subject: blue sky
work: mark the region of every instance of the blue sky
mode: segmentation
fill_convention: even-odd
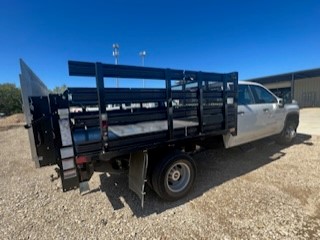
[[[150,1],[109,0],[105,1],[71,1],[0,0],[0,83],[11,82],[19,85],[19,57],[23,59],[50,88],[64,84],[71,86],[81,85],[78,79],[68,76],[67,61],[72,60],[113,63],[112,43],[120,43],[120,64],[141,65],[141,59],[138,54],[142,49],[147,51],[145,62],[146,66],[221,72],[239,71],[239,79],[245,79],[320,67],[320,0],[297,1],[279,0],[241,1],[232,0],[190,1]]]

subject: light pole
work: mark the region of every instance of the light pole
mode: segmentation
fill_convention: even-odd
[[[115,58],[115,64],[118,65],[118,61],[119,55],[120,54],[119,51],[119,44],[117,43],[115,43],[112,45],[113,49],[113,55]],[[118,78],[116,78],[116,85],[117,89],[119,87]]]
[[[144,50],[139,52],[139,56],[141,57],[142,61],[142,66],[144,66],[144,59],[146,55],[146,51]],[[145,81],[143,78],[143,88],[145,88]]]

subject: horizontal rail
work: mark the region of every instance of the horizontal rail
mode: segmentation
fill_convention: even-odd
[[[158,80],[166,80],[166,72],[168,69],[162,68],[141,67],[137,66],[122,65],[106,64],[102,64],[103,77],[129,78],[151,79]],[[96,63],[85,62],[73,61],[68,61],[69,71],[69,76],[77,76],[92,77],[96,76],[95,65]],[[190,71],[170,69],[170,76],[171,80],[196,79],[198,71]],[[202,81],[215,81],[222,82],[224,81],[219,73],[202,72]]]

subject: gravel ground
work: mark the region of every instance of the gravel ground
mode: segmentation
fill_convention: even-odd
[[[300,122],[298,130],[301,131],[306,134],[315,135],[319,135],[320,137],[320,126],[319,122],[320,116],[320,108],[305,108],[300,110]]]
[[[96,172],[90,182],[91,192],[81,197],[78,190],[62,193],[60,179],[51,181],[51,174],[56,175],[54,166],[36,169],[31,159],[26,131],[21,127],[0,130],[0,181],[1,185],[0,200],[0,239],[260,239],[320,239],[320,136],[312,136],[300,133],[291,147],[282,147],[276,144],[270,139],[259,141],[241,148],[210,150],[195,155],[198,170],[198,174],[195,185],[188,197],[173,203],[160,200],[153,191],[147,188],[145,207],[141,209],[139,199],[128,188],[128,181],[126,175],[120,172]]]

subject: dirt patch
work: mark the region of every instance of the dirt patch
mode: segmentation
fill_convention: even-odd
[[[23,114],[21,112],[20,114],[16,114],[1,118],[0,119],[0,131],[1,131],[17,127],[23,126],[25,123],[25,118]]]

